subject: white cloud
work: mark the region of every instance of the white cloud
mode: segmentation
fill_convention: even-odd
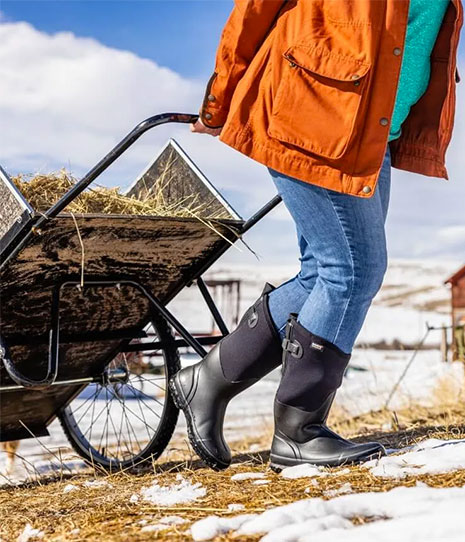
[[[170,111],[197,112],[207,82],[185,78],[174,71],[131,53],[107,47],[92,39],[80,38],[69,32],[62,32],[52,35],[41,32],[25,22],[1,22],[0,27],[0,114],[2,126],[0,133],[0,161],[11,171],[49,171],[65,165],[79,176],[94,165],[138,122],[154,114]],[[447,158],[451,182],[412,175],[393,170],[393,188],[388,220],[388,235],[391,253],[396,256],[420,256],[443,255],[455,257],[463,245],[461,229],[464,223],[465,180],[463,176],[465,165],[463,149],[465,145],[465,88],[463,83],[458,85],[457,120],[453,141]],[[244,217],[248,216],[275,194],[275,187],[265,168],[211,137],[191,134],[187,126],[170,125],[157,128],[145,136],[113,166],[102,181],[113,184],[127,185],[133,179],[170,136],[175,137],[209,178],[220,189]],[[282,205],[263,223],[256,226],[247,237],[266,260],[295,261],[297,254],[294,226]],[[238,251],[231,251],[230,258],[237,259]],[[463,60],[460,73],[465,73]],[[252,257],[244,253],[249,262]]]
[[[68,32],[49,35],[38,31],[26,23],[7,23],[0,26],[1,43],[0,56],[0,111],[4,125],[9,129],[1,135],[2,153],[15,168],[34,167],[43,160],[46,166],[70,161],[77,169],[89,167],[136,123],[155,113],[174,109],[191,109],[201,90],[201,84],[184,79],[174,72],[128,52],[109,48],[92,39],[79,38]]]

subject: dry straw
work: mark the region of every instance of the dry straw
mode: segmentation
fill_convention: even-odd
[[[168,202],[165,197],[165,190],[170,180],[169,176],[164,172],[155,186],[143,199],[122,194],[119,188],[109,188],[100,186],[88,189],[82,193],[66,207],[64,211],[79,214],[107,214],[182,217],[209,219],[231,218],[226,211],[210,210],[210,201],[200,202],[198,194],[189,195],[175,202]],[[19,175],[13,178],[15,184],[34,209],[39,212],[44,212],[55,203],[75,184],[76,180],[65,169],[58,172],[45,175],[39,174],[32,176]]]

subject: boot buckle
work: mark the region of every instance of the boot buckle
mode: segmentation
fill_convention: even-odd
[[[297,358],[301,358],[303,354],[303,348],[301,344],[296,340],[292,341],[287,338],[284,338],[282,342],[282,346],[283,350],[290,353],[293,357]]]

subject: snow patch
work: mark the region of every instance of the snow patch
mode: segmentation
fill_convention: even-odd
[[[76,485],[72,484],[68,484],[64,487],[63,492],[65,494],[79,489]]]
[[[318,498],[302,500],[283,506],[270,509],[258,515],[239,515],[230,519],[211,516],[193,524],[191,528],[193,539],[197,541],[211,540],[216,536],[232,531],[239,535],[265,534],[260,542],[332,542],[336,539],[342,539],[346,542],[390,542],[397,539],[407,542],[415,542],[419,540],[448,540],[448,542],[463,542],[463,511],[465,507],[465,488],[398,487],[386,492],[374,492],[343,495],[330,500]],[[358,516],[370,518],[371,522],[356,526],[350,521]]]
[[[177,476],[178,483],[170,486],[160,486],[156,481],[149,487],[142,488],[140,492],[140,496],[143,500],[161,506],[168,506],[190,502],[194,501],[206,495],[206,489],[199,483],[192,484],[192,483],[179,476]],[[129,502],[138,502],[139,495],[133,495]]]
[[[141,532],[154,532],[167,529],[171,526],[176,525],[180,525],[188,522],[187,520],[178,516],[167,516],[162,518],[161,518],[157,524],[152,524],[148,525],[148,520],[140,520],[138,523],[144,527],[141,528]]]
[[[327,497],[331,497],[331,498],[336,496],[345,494],[353,492],[352,491],[352,487],[350,483],[344,483],[340,488],[323,491],[323,495]]]
[[[265,474],[264,473],[254,472],[245,472],[243,473],[238,473],[232,476],[231,475],[231,480],[234,481],[241,481],[251,479],[261,479],[265,478]]]
[[[227,533],[232,530],[236,530],[243,524],[255,517],[255,514],[245,514],[230,518],[223,518],[216,516],[210,516],[194,523],[191,528],[191,535],[194,541],[198,542],[201,541],[207,541],[212,539],[221,534]]]
[[[96,488],[107,487],[109,488],[113,487],[108,481],[104,480],[93,480],[91,481],[85,481],[83,484],[84,487],[91,488]]]
[[[435,474],[439,474],[461,469],[465,469],[465,439],[452,440],[428,439],[409,448],[408,452],[398,455],[384,456],[384,457],[367,462],[364,466],[370,469],[371,474],[381,477],[401,479],[409,475]]]
[[[171,515],[173,516],[167,516],[160,519],[160,523],[162,524],[169,525],[180,525],[188,522],[187,521],[187,520],[179,516]]]
[[[22,532],[17,538],[17,542],[28,542],[31,540],[38,539],[42,539],[44,535],[44,533],[38,529],[33,528],[31,524],[27,523]]]
[[[243,504],[233,503],[227,506],[228,511],[237,511],[242,510],[246,507]]]
[[[294,479],[307,477],[322,476],[326,476],[329,474],[324,471],[322,467],[310,464],[303,464],[285,468],[281,472],[281,477],[289,479]]]

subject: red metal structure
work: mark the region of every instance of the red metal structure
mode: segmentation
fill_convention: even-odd
[[[453,338],[452,353],[453,351],[453,360],[465,361],[465,265],[445,281],[445,284],[451,284],[451,302],[452,316]]]

